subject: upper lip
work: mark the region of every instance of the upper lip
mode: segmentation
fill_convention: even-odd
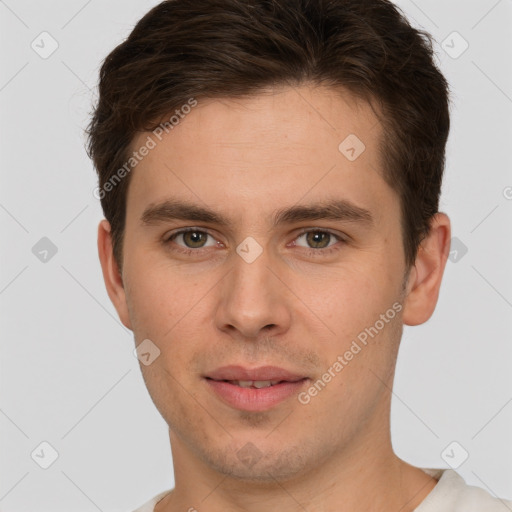
[[[275,366],[265,366],[254,368],[247,368],[235,365],[231,365],[218,368],[208,373],[205,377],[215,380],[246,381],[288,381],[293,382],[301,380],[306,377]]]

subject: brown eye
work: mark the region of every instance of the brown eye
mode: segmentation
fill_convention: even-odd
[[[167,244],[172,242],[180,248],[185,250],[190,249],[200,249],[216,245],[216,240],[207,232],[192,228],[190,229],[183,229],[174,233],[167,238]],[[208,236],[212,240],[208,243]]]
[[[198,231],[190,231],[188,232],[182,233],[183,239],[187,247],[192,248],[198,248],[203,246],[205,242],[208,235],[206,233]]]
[[[330,240],[332,236],[329,232],[316,231],[311,231],[306,234],[306,239],[308,243],[313,248],[323,248],[327,247]]]
[[[341,251],[348,242],[347,236],[343,234],[338,234],[326,229],[315,228],[311,229],[305,229],[294,239],[293,246],[301,248],[301,252],[302,254],[306,253],[310,258],[318,258],[329,257]]]

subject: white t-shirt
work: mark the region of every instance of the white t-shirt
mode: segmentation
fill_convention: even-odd
[[[507,509],[512,510],[512,501],[494,497],[482,488],[467,485],[460,475],[451,469],[432,469],[420,468],[434,478],[438,479],[438,483],[414,511],[415,512],[505,512]],[[154,512],[154,508],[158,501],[159,501],[171,491],[167,490],[159,494],[139,508],[133,512]]]

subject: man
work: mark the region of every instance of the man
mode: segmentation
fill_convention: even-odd
[[[468,485],[452,470],[413,467],[393,454],[389,425],[391,390],[403,325],[417,325],[429,320],[435,308],[450,245],[450,220],[438,207],[449,126],[448,86],[433,62],[429,36],[412,28],[393,4],[385,0],[281,0],[175,0],[161,3],[142,18],[126,41],[107,57],[100,72],[99,101],[89,128],[89,151],[99,175],[98,193],[106,218],[99,224],[98,247],[107,291],[124,325],[133,331],[142,373],[154,403],[169,426],[176,486],[147,502],[139,511],[378,511],[382,512],[499,511],[507,503]]]

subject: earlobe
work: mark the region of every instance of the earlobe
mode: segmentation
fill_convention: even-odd
[[[424,323],[432,316],[438,300],[441,283],[450,248],[451,232],[450,221],[447,215],[443,213],[438,213],[432,218],[430,231],[419,247],[414,267],[411,271],[407,285],[407,294],[404,300],[403,324],[412,326]]]
[[[110,223],[104,219],[99,223],[98,230],[98,253],[102,269],[103,276],[108,295],[113,304],[116,309],[121,321],[127,328],[132,329],[128,311],[124,286],[121,274],[117,262],[114,258]]]

